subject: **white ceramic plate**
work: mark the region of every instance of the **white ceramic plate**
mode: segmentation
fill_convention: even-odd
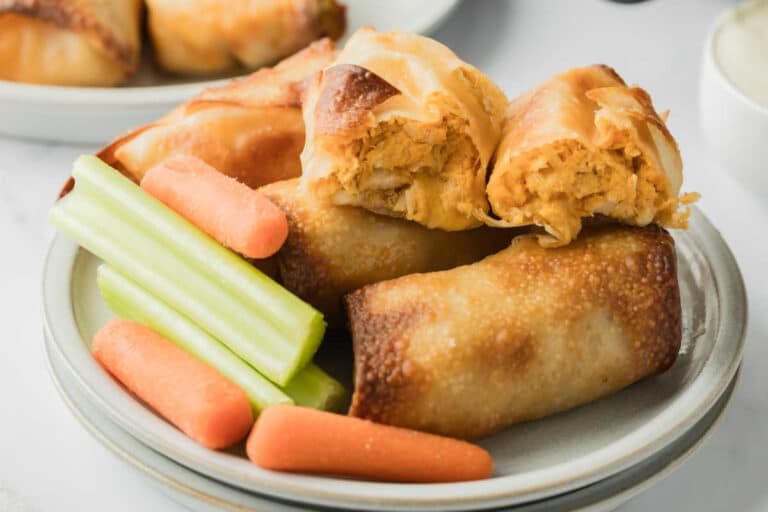
[[[243,491],[218,483],[176,463],[143,445],[109,420],[82,392],[53,345],[47,342],[46,347],[51,375],[65,402],[76,417],[97,439],[114,453],[132,466],[165,494],[196,512],[213,512],[222,510],[291,512],[305,509],[287,502],[273,501],[263,496]],[[508,509],[515,512],[555,512],[577,510],[584,512],[604,512],[612,510],[666,476],[683,462],[705,439],[721,416],[731,396],[737,380],[735,376],[733,382],[712,409],[695,425],[679,439],[650,459],[614,476],[584,488],[549,499]]]
[[[110,88],[91,88],[33,85],[0,80],[0,134],[39,139],[92,144],[105,144],[120,133],[156,120],[175,106],[207,87],[223,84],[226,80],[206,81],[172,78],[157,71],[152,64],[152,55],[143,55],[141,69],[125,86]],[[461,0],[431,0],[427,2],[414,2],[410,0],[340,0],[348,6],[348,35],[361,26],[372,25],[381,30],[399,29],[419,33],[429,33],[451,13]]]
[[[492,453],[497,468],[494,477],[484,481],[453,484],[392,484],[355,481],[325,477],[274,473],[257,467],[236,453],[213,452],[196,444],[129,395],[98,366],[90,355],[89,346],[93,334],[111,315],[101,299],[95,283],[96,258],[60,236],[54,239],[46,262],[43,293],[45,330],[84,390],[104,414],[141,441],[178,462],[229,484],[275,497],[338,508],[433,510],[474,509],[514,505],[553,496],[602,480],[653,456],[676,440],[714,405],[734,375],[741,357],[746,319],[746,297],[737,264],[716,229],[694,208],[689,232],[676,232],[683,311],[683,345],[678,360],[670,371],[632,386],[615,395],[568,412],[507,429],[481,443]]]

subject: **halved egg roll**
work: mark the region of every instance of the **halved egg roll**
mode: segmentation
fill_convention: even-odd
[[[0,80],[6,80],[42,84],[73,86],[111,86],[125,81],[137,69],[140,52],[140,25],[142,4],[140,0],[115,0],[107,2],[98,0],[0,0]]]
[[[247,77],[216,88],[209,89],[174,110],[160,120],[119,138],[100,151],[99,157],[125,174],[138,181],[150,167],[167,157],[182,153],[196,156],[226,174],[233,177],[254,188],[267,183],[301,175],[301,165],[299,156],[304,143],[304,125],[301,113],[300,94],[300,82],[330,64],[336,55],[333,43],[327,39],[318,42],[283,61],[273,68],[260,70]]]
[[[278,262],[280,279],[284,286],[320,310],[331,325],[340,326],[344,319],[342,297],[347,293],[368,284],[413,273],[446,269],[476,261],[507,246],[514,231],[484,227],[460,232],[448,232],[428,229],[416,223],[375,214],[361,208],[334,205],[315,197],[300,187],[298,178],[271,184],[259,189],[286,212],[289,224],[288,239],[276,256]]]
[[[148,11],[148,25],[158,64],[168,71],[187,74],[217,74],[234,71],[242,67],[252,69],[273,63],[301,49],[316,40],[327,36],[335,40],[344,33],[346,24],[345,8],[334,0],[260,0],[256,1],[196,0],[146,0]]]
[[[680,205],[695,201],[695,194],[679,196],[682,179],[682,162],[677,145],[662,119],[655,111],[648,93],[639,87],[628,87],[614,70],[606,66],[576,68],[562,73],[511,103],[503,135],[493,163],[487,193],[493,211],[505,225],[518,226],[535,224],[543,227],[549,235],[541,238],[542,243],[555,246],[569,243],[579,232],[583,218],[601,214],[627,224],[643,226],[653,222],[669,227],[682,228],[687,226],[688,209],[681,211]]]
[[[348,295],[347,304],[355,356],[355,389],[349,414],[384,423],[466,439],[483,437],[515,423],[535,419],[583,404],[614,392],[645,377],[668,369],[675,361],[681,341],[681,309],[674,242],[670,235],[659,226],[638,227],[610,225],[587,228],[573,244],[555,249],[542,248],[531,234],[516,238],[508,248],[477,263],[441,272],[411,275],[371,285]]]
[[[485,192],[486,168],[499,139],[507,100],[503,92],[483,73],[458,58],[450,49],[427,37],[401,32],[380,33],[364,26],[350,38],[333,66],[316,77],[308,88],[304,108],[307,142],[302,157],[304,182],[317,196],[329,198],[335,204],[360,206],[381,214],[409,219],[431,228],[460,230],[480,226],[476,212],[488,212]]]

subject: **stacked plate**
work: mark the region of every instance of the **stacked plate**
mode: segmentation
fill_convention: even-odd
[[[202,80],[198,77],[178,77],[160,72],[153,63],[154,57],[148,54],[143,56],[137,74],[121,87],[71,87],[30,84],[0,80],[0,134],[36,139],[91,144],[103,146],[105,142],[133,128],[154,122],[175,107],[206,88],[223,85],[230,79]],[[432,33],[458,6],[461,0],[430,0],[426,2],[414,2],[410,0],[344,0],[347,9],[347,32],[337,44],[341,45],[358,28],[365,25],[375,26],[379,31],[398,30],[421,33]]]
[[[46,347],[52,375],[66,403],[92,435],[177,500],[195,510],[299,510],[319,508],[366,510],[485,510],[501,508],[512,511],[611,510],[672,471],[702,442],[726,407],[733,388],[742,351],[746,320],[746,301],[743,283],[736,262],[717,231],[700,212],[694,210],[689,231],[676,233],[683,314],[683,342],[679,358],[670,371],[641,382],[607,398],[559,415],[512,427],[480,443],[492,453],[496,466],[494,477],[485,481],[451,484],[392,484],[270,472],[251,464],[240,451],[214,452],[195,444],[115,383],[91,358],[89,345],[94,332],[112,316],[99,296],[94,276],[99,260],[62,237],[54,238],[46,263],[43,292]]]

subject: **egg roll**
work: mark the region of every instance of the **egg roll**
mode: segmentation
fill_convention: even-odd
[[[142,4],[139,0],[115,0],[108,2],[96,0],[0,0],[0,80],[67,86],[111,86],[123,82],[137,70],[139,58]]]
[[[307,89],[304,108],[307,142],[302,155],[303,179],[312,192],[337,204],[360,206],[377,213],[412,220],[430,228],[460,230],[480,226],[476,213],[489,210],[485,192],[486,168],[499,139],[507,100],[503,92],[482,72],[461,60],[447,47],[427,37],[401,32],[380,33],[364,26],[350,38],[334,64],[313,79]]]
[[[99,152],[100,158],[138,182],[148,169],[167,157],[183,153],[198,157],[222,172],[254,188],[275,181],[301,175],[300,153],[304,144],[304,125],[301,112],[301,81],[330,64],[336,56],[334,44],[327,39],[317,42],[269,69],[262,69],[244,78],[235,80],[223,86],[206,90],[156,122],[120,137]]]
[[[367,286],[348,295],[346,300],[354,348],[355,389],[349,414],[379,422],[465,439],[481,438],[513,424],[560,412],[615,392],[643,378],[666,370],[674,363],[681,343],[681,309],[674,242],[666,231],[654,225],[642,228],[614,224],[587,228],[573,244],[558,248],[542,248],[533,235],[518,236],[507,249],[473,264],[439,272],[411,275]]]
[[[459,232],[432,230],[412,222],[375,214],[364,209],[348,206],[338,206],[317,198],[299,186],[299,180],[295,179],[271,184],[260,189],[287,214],[290,235],[276,256],[281,284],[320,310],[332,326],[342,326],[344,318],[342,299],[343,295],[362,286],[412,273],[441,270],[476,261],[507,246],[511,240],[513,231],[485,227]]]
[[[148,11],[148,26],[158,64],[167,71],[185,74],[221,74],[244,68],[252,69],[271,64],[303,48],[312,42],[327,36],[335,40],[345,32],[345,8],[334,0],[268,0],[246,1],[204,0],[146,0]]]
[[[584,217],[601,214],[631,225],[644,226],[654,222],[667,227],[686,228],[689,211],[679,207],[696,199],[694,194],[679,196],[682,180],[682,162],[678,147],[661,116],[656,112],[647,92],[639,87],[629,87],[613,69],[602,65],[572,69],[558,75],[511,103],[501,141],[492,166],[487,192],[493,212],[502,219],[501,225],[521,226],[534,224],[543,227],[547,234],[539,238],[542,243],[554,246],[567,244],[578,235]]]

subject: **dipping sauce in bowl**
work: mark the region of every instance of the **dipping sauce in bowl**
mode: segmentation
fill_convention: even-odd
[[[699,99],[701,130],[706,149],[718,169],[735,177],[760,197],[768,197],[768,0],[752,0],[729,9],[716,21],[705,44],[700,79],[700,95]]]
[[[738,6],[720,28],[714,39],[714,50],[716,62],[727,79],[744,94],[764,106],[768,107],[768,0],[757,0]]]

